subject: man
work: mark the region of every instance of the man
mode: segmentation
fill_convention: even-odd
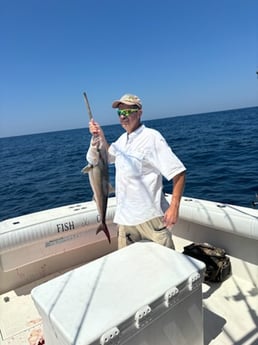
[[[118,114],[121,126],[126,130],[115,142],[110,145],[107,143],[103,132],[100,126],[93,119],[89,124],[89,129],[94,138],[98,137],[102,144],[106,145],[108,151],[110,163],[115,163],[116,171],[116,198],[117,202],[114,222],[118,224],[118,249],[130,244],[142,240],[150,240],[170,248],[174,248],[174,244],[172,239],[171,230],[178,220],[180,200],[183,192],[185,180],[185,167],[172,151],[163,136],[156,130],[147,127],[141,123],[142,109],[142,104],[140,99],[136,95],[126,94],[119,99],[113,102],[112,107],[118,109]],[[162,191],[162,175],[168,180],[173,180],[172,197],[170,205],[168,204]],[[89,163],[94,164],[96,149],[93,139],[87,154],[87,159]]]

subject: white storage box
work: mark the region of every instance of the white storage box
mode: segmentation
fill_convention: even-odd
[[[139,242],[117,251],[71,271],[37,287],[32,290],[32,297],[43,321],[43,329],[46,345],[86,345],[107,344],[154,345],[199,345],[203,344],[203,331],[202,298],[201,286],[205,265],[201,262],[170,249],[151,242]]]

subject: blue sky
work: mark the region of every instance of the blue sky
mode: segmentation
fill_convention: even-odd
[[[1,38],[0,69],[0,137],[76,128],[88,127],[88,117],[82,93],[87,92],[94,117],[101,125],[117,123],[117,115],[111,107],[111,102],[128,92],[137,94],[142,99],[144,106],[143,119],[152,119],[246,107],[258,105],[258,80],[255,73],[258,68],[258,31],[257,26],[258,0],[219,0],[215,1],[193,0],[161,0],[157,1],[137,0],[126,1],[120,0],[43,0],[0,0],[0,34]]]

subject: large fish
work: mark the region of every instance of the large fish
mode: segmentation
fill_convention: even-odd
[[[95,145],[97,149],[98,157],[95,165],[89,164],[82,169],[82,173],[89,173],[89,178],[90,184],[94,195],[94,199],[96,203],[100,218],[101,222],[97,229],[96,234],[103,230],[107,238],[110,244],[111,243],[110,234],[108,228],[106,224],[106,213],[108,197],[110,190],[109,178],[108,163],[108,155],[106,147],[101,142],[97,136],[93,136],[93,145]],[[83,95],[85,100],[89,115],[90,121],[93,117],[91,111],[86,93],[84,91]]]
[[[96,166],[90,164],[83,168],[81,172],[89,174],[89,179],[92,190],[94,194],[94,199],[96,203],[100,218],[101,223],[99,225],[96,234],[103,230],[106,235],[109,242],[111,242],[110,235],[108,228],[106,224],[106,215],[107,203],[110,190],[109,178],[108,163],[108,155],[106,149],[102,144],[98,142],[97,145],[98,158]],[[95,140],[98,141],[97,137]]]

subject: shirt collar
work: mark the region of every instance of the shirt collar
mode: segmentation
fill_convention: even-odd
[[[141,124],[140,127],[139,126],[136,130],[129,134],[127,134],[127,140],[129,140],[129,137],[131,139],[137,136],[144,130],[145,126],[144,124]]]

